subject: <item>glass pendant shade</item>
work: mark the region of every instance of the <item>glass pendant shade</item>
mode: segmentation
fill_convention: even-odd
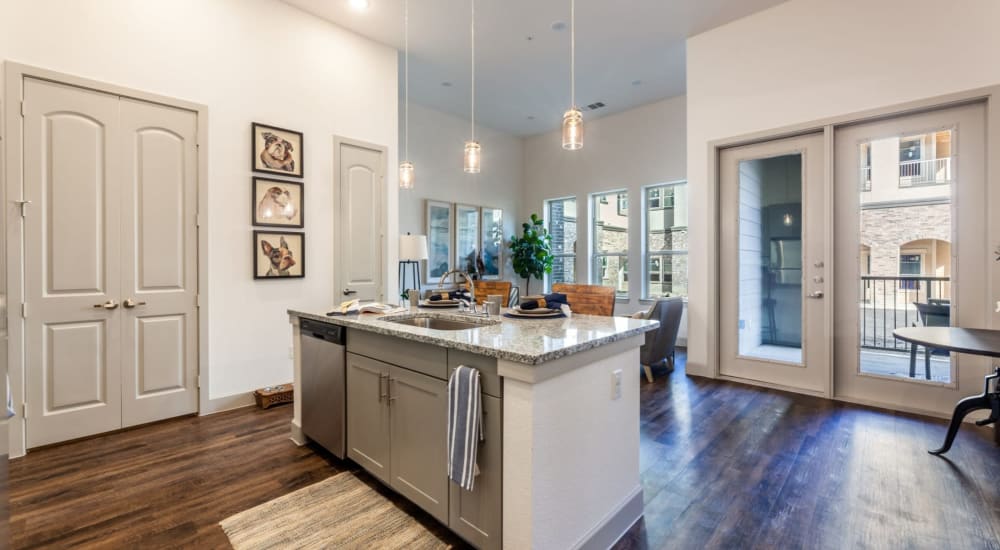
[[[480,144],[476,141],[469,141],[465,143],[464,156],[464,171],[471,174],[480,173],[481,167],[481,149]]]
[[[562,147],[567,150],[577,150],[583,148],[583,139],[584,131],[582,113],[578,109],[574,108],[565,112],[563,120],[562,133]]]
[[[414,165],[408,161],[403,161],[399,167],[399,187],[405,189],[412,189],[415,184],[415,174]]]

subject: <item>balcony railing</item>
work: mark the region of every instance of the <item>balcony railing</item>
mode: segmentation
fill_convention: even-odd
[[[904,188],[923,185],[947,184],[952,182],[952,157],[925,160],[903,161],[899,163],[899,187]]]
[[[908,351],[907,345],[895,339],[891,333],[897,328],[911,326],[915,323],[920,324],[920,318],[914,303],[950,303],[951,295],[950,277],[902,276],[860,276],[860,342],[861,348],[898,351]]]

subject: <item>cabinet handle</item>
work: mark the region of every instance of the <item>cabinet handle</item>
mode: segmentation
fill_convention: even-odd
[[[386,384],[386,390],[387,391],[383,392],[383,385],[382,380],[388,378],[388,374],[383,373],[379,373],[378,392],[378,401],[382,403],[382,400],[388,396],[388,384]]]
[[[396,379],[388,376],[388,381],[387,385],[388,391],[388,402],[390,406],[395,399],[396,401],[396,397],[392,395],[392,387],[395,385]]]

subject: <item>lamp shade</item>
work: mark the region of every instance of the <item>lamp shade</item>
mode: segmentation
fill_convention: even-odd
[[[402,261],[415,261],[426,260],[429,258],[427,238],[425,235],[415,235],[408,234],[400,236],[399,247],[399,259]]]

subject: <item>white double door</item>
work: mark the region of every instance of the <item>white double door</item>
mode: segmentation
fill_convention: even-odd
[[[197,113],[53,82],[25,77],[23,92],[23,194],[28,203],[24,219],[26,422],[27,447],[36,447],[198,411],[197,368]]]

